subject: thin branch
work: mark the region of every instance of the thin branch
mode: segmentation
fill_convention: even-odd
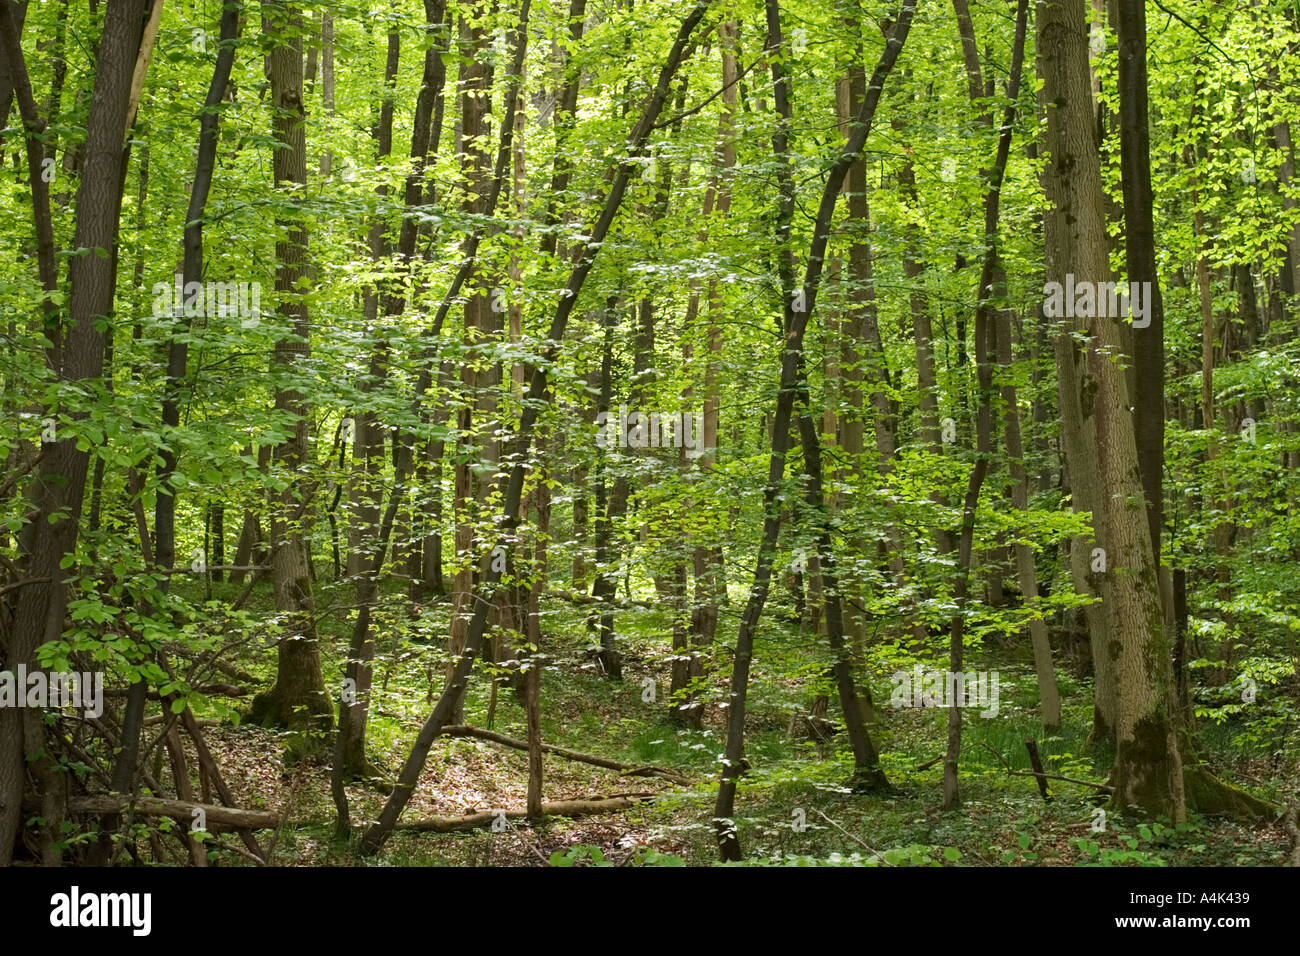
[[[757,61],[738,73],[736,79],[724,85],[693,107],[655,124],[650,127],[650,133],[671,126],[685,118],[699,113],[702,109],[737,83],[748,73],[764,63]]]

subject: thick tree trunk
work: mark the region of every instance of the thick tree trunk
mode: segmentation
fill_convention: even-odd
[[[1116,631],[1114,603],[1110,596],[1111,578],[1106,574],[1108,546],[1100,509],[1100,480],[1095,453],[1095,384],[1090,380],[1083,353],[1073,337],[1074,327],[1065,323],[1053,336],[1064,463],[1072,511],[1089,515],[1094,532],[1091,540],[1079,535],[1069,543],[1069,563],[1074,591],[1099,600],[1084,607],[1083,615],[1090,643],[1094,682],[1094,719],[1089,741],[1094,745],[1112,740],[1118,716],[1118,698],[1112,649]],[[1060,191],[1056,184],[1075,169],[1075,150],[1096,150],[1092,133],[1076,142],[1067,138],[1065,123],[1049,128],[1046,146],[1050,161],[1042,176],[1044,191],[1059,190],[1043,219],[1048,281],[1062,281],[1071,268],[1074,244],[1066,225],[1075,218],[1073,193]],[[1039,105],[1048,113],[1057,112],[1068,85],[1057,46],[1063,33],[1059,25],[1045,32],[1042,15],[1038,26],[1039,72],[1043,80]]]
[[[1098,501],[1116,633],[1108,648],[1116,673],[1118,694],[1113,804],[1123,811],[1131,807],[1181,820],[1185,814],[1182,772],[1171,705],[1171,667],[1151,532],[1148,524],[1136,441],[1123,370],[1110,357],[1121,349],[1117,318],[1096,315],[1075,318],[1076,329],[1087,335],[1086,365],[1096,388],[1091,402],[1096,418],[1095,447],[1082,450],[1094,456],[1099,468]],[[1088,33],[1083,0],[1043,0],[1039,25],[1039,63],[1056,107],[1048,110],[1048,148],[1052,158],[1045,176],[1049,201],[1058,211],[1046,219],[1048,281],[1063,281],[1068,272],[1089,283],[1111,280],[1099,164],[1095,149],[1088,63]]]
[[[68,332],[55,373],[66,383],[98,378],[104,364],[104,336],[100,326],[113,312],[118,237],[125,157],[124,146],[133,76],[145,28],[146,0],[123,0],[107,10],[95,75],[95,94],[86,127],[85,160],[78,195],[74,248],[105,249],[106,255],[72,256],[69,266]],[[27,583],[19,592],[10,642],[1,666],[8,668],[23,664],[36,671],[35,649],[61,635],[67,600],[62,561],[75,548],[88,468],[88,452],[78,451],[76,440],[70,436],[46,444],[38,477],[37,512],[31,519],[31,558],[26,570]],[[63,778],[45,748],[45,729],[40,710],[0,708],[0,866],[10,864],[22,816],[22,795],[25,773],[30,769],[42,787],[41,815],[46,823],[41,836],[43,862],[57,863],[62,855],[52,847],[61,836]]]

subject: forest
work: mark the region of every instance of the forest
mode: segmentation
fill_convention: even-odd
[[[0,865],[16,867],[1300,867],[1300,109],[1300,2],[1270,0],[0,0]]]

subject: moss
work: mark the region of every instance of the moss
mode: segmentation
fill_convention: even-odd
[[[1209,816],[1222,816],[1249,821],[1273,817],[1282,811],[1280,807],[1254,796],[1243,789],[1219,779],[1202,766],[1186,767],[1183,774],[1188,809]]]
[[[855,793],[865,793],[890,794],[895,792],[880,767],[858,769],[849,780],[849,789]]]
[[[1173,817],[1173,795],[1171,791],[1167,723],[1163,710],[1158,708],[1138,721],[1130,738],[1120,742],[1117,754],[1113,780],[1115,787],[1111,805],[1115,811],[1123,813],[1136,809],[1157,816]]]
[[[333,726],[333,707],[323,691],[309,692],[300,700],[290,700],[288,694],[278,691],[278,684],[269,690],[256,695],[251,704],[246,720],[260,726],[290,730],[285,757],[286,762],[317,756],[326,749]]]

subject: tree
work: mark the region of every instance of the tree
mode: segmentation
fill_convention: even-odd
[[[281,233],[276,242],[278,313],[287,325],[286,334],[275,343],[272,365],[278,376],[274,408],[285,416],[288,436],[273,448],[272,460],[289,478],[274,504],[271,521],[271,560],[276,608],[285,615],[283,636],[279,644],[275,686],[254,701],[252,719],[285,726],[301,734],[300,746],[303,751],[318,750],[321,742],[312,736],[333,729],[334,715],[324,684],[303,523],[310,507],[306,484],[299,475],[309,459],[307,396],[292,384],[292,375],[310,356],[310,323],[305,294],[312,281],[308,259],[306,222],[293,214],[306,180],[306,150],[301,10],[295,3],[263,2],[264,19],[272,45],[268,63],[276,142],[281,145],[273,154],[274,181],[282,193],[283,217],[276,222]]]
[[[112,315],[125,156],[122,144],[131,110],[132,91],[149,5],[143,0],[126,0],[107,11],[99,46],[94,95],[88,120],[76,215],[75,249],[87,250],[69,261],[66,335],[58,336],[62,347],[48,356],[61,383],[71,386],[99,377],[104,367],[104,336],[101,323]],[[69,598],[59,568],[76,544],[90,458],[69,431],[64,436],[46,444],[37,479],[37,514],[31,522],[30,556],[14,615],[4,666],[37,666],[36,647],[59,636]],[[45,730],[39,711],[0,709],[0,865],[10,864],[20,822],[25,767],[29,761],[40,784],[45,827],[41,839],[43,862],[57,864],[61,853],[55,847],[64,813],[63,778],[44,748]],[[16,71],[15,30],[8,8],[2,15],[12,77]],[[75,422],[88,416],[85,410],[74,408],[62,413]]]

